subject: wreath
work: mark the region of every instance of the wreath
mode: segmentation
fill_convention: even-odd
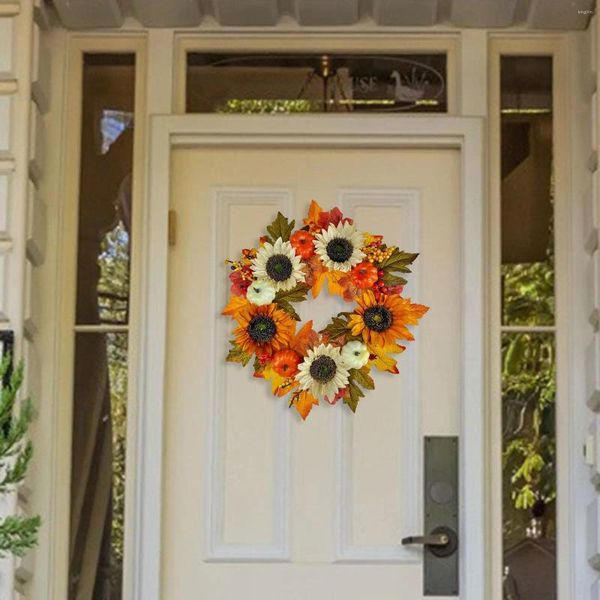
[[[429,308],[402,296],[407,274],[417,255],[386,244],[381,236],[359,232],[351,219],[343,216],[338,207],[326,212],[313,200],[303,226],[295,231],[295,223],[280,213],[267,229],[267,235],[260,238],[258,248],[243,249],[239,260],[226,262],[230,265],[231,297],[223,312],[237,323],[226,360],[246,365],[253,359],[254,376],[270,381],[274,396],[289,396],[289,402],[304,420],[321,399],[335,405],[341,399],[354,413],[366,390],[373,390],[376,386],[370,373],[372,368],[398,375],[395,356],[406,349],[398,343],[415,339],[408,326],[416,325]],[[316,299],[326,281],[329,292],[355,304],[352,311],[337,313],[322,331],[314,331],[312,321],[308,321],[297,331],[297,322],[301,320],[294,307],[295,303],[306,301],[309,293]]]

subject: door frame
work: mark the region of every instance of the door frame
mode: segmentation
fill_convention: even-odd
[[[487,485],[485,480],[487,395],[486,390],[485,319],[485,270],[487,217],[484,199],[485,168],[484,161],[483,118],[431,116],[331,115],[250,116],[226,115],[158,115],[151,118],[146,208],[141,227],[141,311],[136,396],[137,420],[136,477],[134,493],[133,600],[160,600],[163,440],[163,424],[168,275],[168,216],[171,179],[171,153],[174,148],[235,146],[241,148],[251,146],[385,148],[455,148],[461,152],[461,206],[462,218],[461,249],[462,353],[460,427],[460,538],[461,600],[480,600],[487,595],[487,570],[486,517]]]

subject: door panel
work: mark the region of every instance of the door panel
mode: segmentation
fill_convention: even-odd
[[[422,435],[457,435],[461,312],[460,301],[460,154],[458,150],[299,148],[280,149],[192,148],[173,151],[171,207],[178,212],[178,244],[170,250],[162,555],[163,598],[171,600],[199,598],[231,600],[239,598],[323,600],[335,597],[415,600],[422,597],[422,550],[400,546],[402,536],[422,532]],[[273,397],[266,381],[252,379],[250,368],[224,362],[231,330],[230,320],[218,316],[228,294],[226,257],[236,257],[243,247],[252,247],[278,211],[300,220],[314,197],[325,209],[337,205],[365,231],[384,234],[388,242],[421,253],[405,293],[432,308],[419,327],[417,338],[399,358],[400,376],[375,372],[376,388],[361,403],[355,416],[341,405],[316,407],[304,423],[284,400]],[[324,292],[318,299],[299,305],[300,315],[321,327],[333,314],[350,306]]]

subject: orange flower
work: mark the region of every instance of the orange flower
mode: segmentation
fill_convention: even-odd
[[[301,362],[302,358],[298,353],[291,349],[279,350],[273,357],[272,362],[272,367],[277,373],[283,377],[293,377],[298,371],[298,364]]]
[[[290,242],[296,253],[298,255],[305,260],[311,257],[314,253],[314,236],[307,231],[299,230],[294,233],[290,238]]]
[[[249,304],[233,315],[239,326],[234,331],[236,343],[245,352],[265,356],[271,356],[276,352],[288,347],[295,331],[295,321],[285,312],[277,308],[275,304],[269,304],[260,306]]]
[[[362,335],[364,342],[371,346],[380,347],[392,344],[399,338],[413,341],[414,337],[406,325],[417,325],[418,321],[429,309],[425,306],[411,303],[410,299],[406,299],[396,295],[376,295],[369,289],[356,299],[358,306],[348,321],[352,335]]]
[[[378,279],[378,269],[372,264],[368,262],[361,262],[354,267],[351,271],[352,280],[355,286],[362,289],[367,289],[372,287]]]

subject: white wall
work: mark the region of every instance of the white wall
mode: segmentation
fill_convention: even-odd
[[[34,312],[36,304],[28,300],[36,286],[39,270],[44,261],[45,213],[40,193],[44,178],[44,115],[49,105],[47,60],[49,56],[43,45],[44,30],[49,26],[43,3],[31,0],[12,0],[0,4],[0,329],[12,329],[16,336],[16,352],[27,360],[27,392],[32,395],[38,407],[41,394],[39,383],[39,352],[35,343],[36,319]],[[16,561],[8,557],[0,562],[0,599],[26,598],[26,590],[32,575],[36,552],[31,552],[25,559]],[[29,498],[31,483],[21,486],[18,495],[3,500],[0,515],[13,511],[35,514]],[[38,422],[31,431],[34,439],[45,424]],[[31,465],[29,481],[36,466]]]
[[[600,88],[598,33],[600,29],[600,17],[594,16],[589,31],[589,44],[583,48],[579,36],[572,36],[571,52],[573,101],[571,106],[572,124],[572,199],[573,203],[571,265],[573,275],[572,318],[574,345],[571,359],[572,379],[572,427],[573,433],[572,494],[574,537],[582,542],[575,546],[576,568],[574,598],[600,600],[600,573],[590,567],[589,561],[600,556],[600,536],[594,520],[598,514],[599,494],[589,479],[596,477],[600,469],[600,426],[592,438],[594,422],[600,423],[600,407],[599,397],[600,393],[600,335],[595,317],[600,305],[600,183],[597,157],[600,135],[600,104],[597,93]],[[585,447],[589,465],[584,464],[581,449]],[[585,49],[590,50],[586,57]]]

